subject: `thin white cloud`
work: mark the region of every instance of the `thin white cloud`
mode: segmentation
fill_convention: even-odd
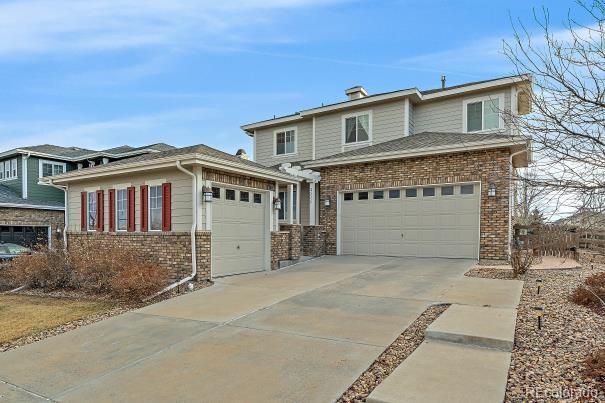
[[[122,49],[147,46],[193,44],[219,38],[229,38],[233,29],[246,26],[254,22],[268,22],[272,12],[296,8],[329,5],[344,0],[250,0],[228,1],[202,0],[148,0],[144,1],[122,0],[85,1],[79,0],[26,0],[5,2],[0,5],[0,55],[15,54],[49,53],[74,50],[83,50]]]

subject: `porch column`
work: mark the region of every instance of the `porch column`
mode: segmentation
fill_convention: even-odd
[[[296,207],[296,223],[300,225],[301,223],[301,202],[300,204],[301,196],[301,182],[297,182],[297,188]]]
[[[316,218],[315,209],[315,183],[310,181],[309,186],[309,225],[315,225],[315,216]]]
[[[293,224],[293,215],[294,195],[294,190],[293,192],[294,187],[293,184],[288,184],[288,224]]]

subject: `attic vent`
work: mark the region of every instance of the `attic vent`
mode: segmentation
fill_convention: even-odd
[[[355,86],[346,90],[345,91],[346,96],[347,94],[349,100],[353,100],[362,98],[367,96],[368,94],[366,90],[361,86]]]

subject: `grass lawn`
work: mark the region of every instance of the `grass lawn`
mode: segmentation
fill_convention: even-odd
[[[110,303],[91,301],[83,301],[60,298],[42,297],[18,295],[0,295],[0,344],[11,341],[24,336],[29,336],[74,320],[81,319],[92,314],[100,313],[113,307]]]

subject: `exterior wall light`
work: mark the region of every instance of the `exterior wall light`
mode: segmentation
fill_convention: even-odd
[[[488,197],[495,197],[496,195],[496,187],[494,183],[490,183],[488,187]]]
[[[213,198],[213,193],[211,188],[206,186],[203,186],[202,191],[203,201],[208,203],[212,202]]]
[[[274,197],[273,202],[273,206],[275,210],[281,210],[282,206],[282,203],[280,198],[276,197]]]
[[[331,201],[330,197],[326,197],[328,198],[324,199],[324,206],[326,207],[330,207],[331,203]]]

